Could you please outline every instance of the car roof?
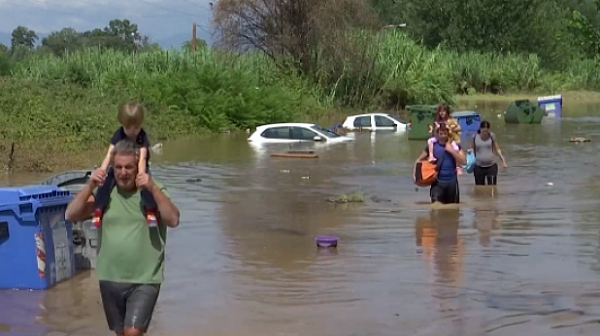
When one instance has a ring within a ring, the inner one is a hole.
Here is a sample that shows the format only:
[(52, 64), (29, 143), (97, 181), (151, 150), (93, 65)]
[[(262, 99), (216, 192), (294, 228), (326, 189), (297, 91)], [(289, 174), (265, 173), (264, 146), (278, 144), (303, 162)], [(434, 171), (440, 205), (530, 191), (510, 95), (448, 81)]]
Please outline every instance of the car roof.
[(363, 114), (351, 115), (346, 117), (347, 119), (350, 118), (354, 118), (366, 116), (378, 115), (381, 116), (387, 116), (390, 114), (388, 113), (378, 112), (374, 112), (372, 113), (367, 113)]
[(257, 126), (256, 129), (262, 129), (274, 127), (310, 127), (316, 125), (313, 123), (276, 123), (274, 124), (268, 124)]

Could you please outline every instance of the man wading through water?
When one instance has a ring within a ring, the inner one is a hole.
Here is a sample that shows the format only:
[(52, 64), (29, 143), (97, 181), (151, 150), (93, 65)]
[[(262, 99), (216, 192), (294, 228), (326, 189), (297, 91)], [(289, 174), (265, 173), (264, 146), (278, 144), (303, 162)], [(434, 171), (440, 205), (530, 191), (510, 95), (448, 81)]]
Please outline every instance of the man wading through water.
[[(449, 140), (448, 129), (445, 124), (441, 124), (435, 131), (437, 141), (433, 145), (433, 154), (438, 165), (438, 172), (437, 181), (431, 185), (430, 194), (432, 203), (437, 202), (445, 204), (456, 203), (460, 203), (460, 196), (457, 172), (457, 166), (461, 166), (466, 164), (466, 157), (459, 144), (456, 150)], [(427, 145), (415, 162), (415, 166), (414, 171), (418, 162), (429, 158), (429, 149)], [(412, 179), (415, 180), (415, 175)]]
[[(111, 192), (109, 201), (103, 217), (103, 223), (99, 230), (97, 262), (95, 271), (98, 279), (102, 301), (109, 328), (119, 336), (142, 336), (147, 332), (163, 280), (167, 227), (178, 227), (180, 215), (178, 208), (171, 202), (165, 188), (145, 173), (138, 174), (139, 148), (133, 141), (123, 140), (115, 144), (111, 161), (114, 171), (116, 186)], [(88, 219), (95, 209), (95, 196), (99, 186), (104, 182), (100, 170), (92, 172), (89, 182), (68, 205), (65, 216), (68, 221), (73, 222)], [(141, 201), (141, 189), (147, 190), (155, 199), (158, 211), (158, 226), (149, 228)]]

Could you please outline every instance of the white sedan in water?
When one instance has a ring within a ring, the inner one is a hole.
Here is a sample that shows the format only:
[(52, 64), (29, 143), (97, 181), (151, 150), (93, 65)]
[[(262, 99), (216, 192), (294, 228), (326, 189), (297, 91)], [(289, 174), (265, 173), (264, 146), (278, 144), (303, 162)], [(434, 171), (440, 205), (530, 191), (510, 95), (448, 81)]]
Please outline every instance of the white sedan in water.
[(255, 131), (248, 139), (249, 142), (256, 143), (287, 143), (310, 142), (336, 143), (343, 142), (354, 141), (351, 137), (341, 136), (316, 124), (304, 123), (280, 123), (278, 124), (271, 124), (258, 126)]
[(407, 122), (394, 115), (385, 113), (366, 113), (368, 114), (353, 115), (347, 117), (342, 125), (343, 128), (349, 130), (356, 130), (360, 129), (376, 131), (380, 130), (401, 131), (405, 131), (407, 128)]

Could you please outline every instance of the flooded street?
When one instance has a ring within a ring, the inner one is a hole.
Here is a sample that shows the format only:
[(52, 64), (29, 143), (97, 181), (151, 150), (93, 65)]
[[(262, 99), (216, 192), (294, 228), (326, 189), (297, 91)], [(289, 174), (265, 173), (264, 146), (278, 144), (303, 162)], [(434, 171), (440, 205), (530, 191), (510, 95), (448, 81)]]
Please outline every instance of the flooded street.
[[(163, 156), (154, 155), (153, 173), (167, 186), (182, 215), (180, 227), (168, 232), (165, 279), (149, 335), (263, 336), (268, 335), (384, 336), (567, 335), (600, 335), (600, 179), (598, 145), (600, 138), (600, 117), (594, 117), (600, 106), (567, 106), (562, 120), (547, 118), (542, 125), (505, 125), (497, 109), (482, 112), (492, 126), (510, 168), (500, 169), (497, 188), (475, 188), (472, 174), (460, 175), (461, 204), (457, 206), (430, 206), (427, 187), (416, 189), (411, 177), (413, 164), (426, 141), (408, 141), (405, 133), (355, 133), (355, 142), (293, 148), (316, 150), (319, 159), (269, 158), (269, 151), (288, 151), (290, 146), (252, 147), (246, 141), (247, 134), (226, 134), (165, 144)], [(0, 291), (0, 336), (41, 335), (109, 335), (94, 274), (86, 272), (46, 292)], [(336, 235), (340, 241), (336, 252), (317, 250), (314, 237), (321, 234)], [(364, 193), (365, 203), (333, 204), (326, 199), (357, 191)], [(567, 141), (574, 136), (590, 137), (592, 142), (578, 145)], [(326, 127), (341, 121), (337, 120), (321, 124)]]

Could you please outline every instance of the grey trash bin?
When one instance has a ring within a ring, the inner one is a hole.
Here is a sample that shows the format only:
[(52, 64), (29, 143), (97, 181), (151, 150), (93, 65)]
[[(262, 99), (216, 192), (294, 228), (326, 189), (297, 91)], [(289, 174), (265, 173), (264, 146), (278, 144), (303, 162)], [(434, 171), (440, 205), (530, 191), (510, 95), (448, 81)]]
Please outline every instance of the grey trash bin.
[[(91, 217), (83, 221), (73, 223), (73, 238), (75, 258), (75, 266), (76, 270), (82, 270), (95, 269), (96, 261), (98, 235), (98, 231), (92, 224)], [(73, 170), (61, 173), (51, 177), (40, 183), (46, 185), (55, 185), (61, 188), (68, 190), (73, 194), (79, 193), (89, 180), (92, 170)]]

